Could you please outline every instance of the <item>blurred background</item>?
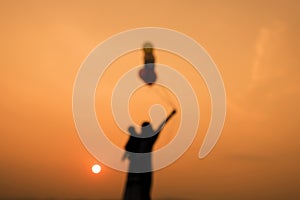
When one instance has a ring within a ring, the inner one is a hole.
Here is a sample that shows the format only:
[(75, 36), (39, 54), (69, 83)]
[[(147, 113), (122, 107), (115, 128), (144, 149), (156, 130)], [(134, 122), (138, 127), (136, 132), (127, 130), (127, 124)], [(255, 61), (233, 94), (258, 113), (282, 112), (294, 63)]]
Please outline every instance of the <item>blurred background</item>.
[[(300, 182), (299, 107), (300, 93), (299, 67), (300, 45), (300, 9), (299, 2), (295, 0), (230, 1), (173, 1), (169, 0), (159, 1), (132, 0), (126, 1), (79, 1), (21, 1), (0, 1), (0, 54), (1, 62), (0, 85), (1, 96), (0, 103), (1, 118), (0, 135), (0, 199), (121, 199), (127, 174), (113, 170), (99, 162), (84, 148), (76, 131), (72, 114), (72, 93), (74, 81), (81, 64), (88, 55), (97, 45), (113, 35), (129, 29), (151, 26), (173, 29), (190, 36), (205, 48), (217, 65), (223, 78), (227, 95), (227, 113), (225, 125), (221, 137), (213, 151), (203, 160), (198, 159), (198, 152), (208, 127), (210, 116), (210, 98), (203, 80), (195, 71), (191, 65), (181, 58), (165, 51), (154, 51), (158, 62), (173, 67), (183, 74), (190, 82), (197, 94), (201, 111), (201, 118), (197, 137), (189, 149), (181, 158), (171, 165), (154, 173), (153, 199), (300, 199), (299, 186)], [(121, 57), (112, 64), (101, 79), (96, 94), (96, 112), (106, 134), (116, 145), (123, 147), (128, 137), (115, 125), (109, 105), (111, 91), (119, 77), (128, 70), (143, 63), (143, 51), (136, 51)], [(161, 99), (151, 98), (144, 88), (134, 94), (129, 106), (135, 123), (148, 118), (147, 107), (154, 103), (165, 104)], [(175, 136), (180, 117), (176, 116), (165, 129), (155, 148), (158, 149), (166, 144)], [(103, 167), (101, 173), (93, 174), (90, 167), (97, 162)]]

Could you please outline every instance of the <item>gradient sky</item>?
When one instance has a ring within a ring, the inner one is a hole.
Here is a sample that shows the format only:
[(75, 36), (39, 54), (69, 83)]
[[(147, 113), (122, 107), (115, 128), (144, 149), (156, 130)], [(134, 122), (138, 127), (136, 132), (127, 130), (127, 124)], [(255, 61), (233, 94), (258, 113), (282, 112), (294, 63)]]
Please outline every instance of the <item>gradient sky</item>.
[[(174, 164), (154, 173), (153, 195), (154, 199), (293, 199), (300, 198), (299, 186), (300, 182), (300, 134), (299, 118), (300, 84), (299, 75), (300, 59), (300, 6), (298, 1), (232, 1), (170, 1), (98, 1), (0, 1), (0, 45), (1, 64), (0, 83), (1, 96), (0, 157), (0, 199), (14, 198), (69, 199), (75, 198), (90, 199), (103, 199), (107, 198), (120, 199), (127, 175), (102, 165), (102, 173), (95, 175), (91, 173), (90, 166), (98, 162), (82, 145), (75, 128), (72, 115), (72, 90), (76, 75), (83, 61), (96, 45), (113, 35), (126, 30), (139, 27), (154, 26), (173, 29), (192, 37), (207, 50), (219, 68), (225, 84), (227, 96), (227, 116), (222, 136), (211, 154), (203, 160), (199, 160), (197, 156), (208, 125), (210, 114), (209, 96), (201, 77), (197, 76), (182, 59), (165, 52), (157, 51), (156, 55), (159, 62), (174, 67), (188, 77), (196, 92), (201, 108), (201, 120), (197, 138), (187, 152)], [(117, 60), (106, 73), (97, 90), (96, 101), (103, 95), (108, 98), (114, 83), (125, 71), (119, 70), (118, 66), (125, 64), (128, 69), (142, 63), (142, 52), (133, 52)], [(104, 120), (106, 133), (117, 145), (122, 146), (126, 141), (126, 136), (113, 124), (111, 111), (104, 104), (110, 100), (106, 97), (104, 103), (96, 104), (99, 121)], [(170, 126), (165, 129), (156, 148), (165, 145), (173, 136), (180, 118), (175, 117)], [(145, 116), (133, 111), (134, 120), (139, 123)], [(133, 103), (141, 101), (137, 92)]]

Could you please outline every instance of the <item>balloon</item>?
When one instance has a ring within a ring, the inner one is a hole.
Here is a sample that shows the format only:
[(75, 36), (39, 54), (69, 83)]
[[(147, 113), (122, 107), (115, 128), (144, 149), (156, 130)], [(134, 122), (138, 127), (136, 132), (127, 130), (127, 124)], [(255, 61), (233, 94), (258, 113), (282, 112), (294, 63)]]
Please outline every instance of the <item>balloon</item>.
[(147, 43), (144, 43), (143, 48), (144, 52), (147, 53), (152, 53), (153, 49), (153, 45), (149, 42), (145, 42)]
[(150, 42), (146, 42), (143, 47), (144, 53), (145, 53), (144, 58), (144, 68), (139, 71), (139, 75), (140, 77), (146, 84), (151, 85), (156, 81), (157, 76), (154, 70), (155, 56), (154, 58), (153, 51), (153, 46)]
[(149, 69), (145, 67), (146, 68), (144, 68), (139, 71), (139, 75), (140, 77), (146, 84), (151, 85), (156, 82), (157, 77), (156, 72), (155, 74), (153, 67), (151, 70), (151, 68)]

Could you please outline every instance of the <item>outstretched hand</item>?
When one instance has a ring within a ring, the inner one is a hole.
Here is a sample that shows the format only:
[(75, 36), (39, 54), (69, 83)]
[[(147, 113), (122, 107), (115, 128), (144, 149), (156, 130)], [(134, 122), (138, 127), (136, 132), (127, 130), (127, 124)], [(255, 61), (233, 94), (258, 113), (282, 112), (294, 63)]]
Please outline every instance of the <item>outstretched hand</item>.
[(171, 114), (172, 115), (173, 115), (177, 112), (176, 109), (174, 109)]
[(176, 113), (176, 109), (174, 109), (168, 117), (167, 116), (166, 122)]

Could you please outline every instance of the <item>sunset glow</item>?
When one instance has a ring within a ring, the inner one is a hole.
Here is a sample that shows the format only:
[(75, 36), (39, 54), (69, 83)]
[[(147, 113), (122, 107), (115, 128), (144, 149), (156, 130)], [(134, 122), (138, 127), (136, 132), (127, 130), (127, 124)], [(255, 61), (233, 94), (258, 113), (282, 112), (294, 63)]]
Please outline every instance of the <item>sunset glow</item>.
[[(200, 120), (196, 136), (191, 145), (183, 155), (174, 163), (153, 173), (152, 199), (172, 199), (257, 200), (300, 199), (300, 103), (300, 0), (250, 0), (246, 1), (230, 0), (201, 1), (197, 0), (181, 1), (156, 1), (142, 0), (120, 1), (83, 1), (28, 0), (24, 1), (0, 1), (0, 55), (1, 59), (0, 86), (1, 95), (0, 102), (0, 155), (1, 159), (0, 172), (0, 199), (56, 199), (122, 199), (127, 174), (109, 167), (100, 159), (104, 154), (113, 157), (117, 161), (125, 165), (129, 162), (109, 151), (102, 151), (96, 158), (90, 152), (99, 147), (100, 142), (95, 140), (91, 149), (85, 147), (77, 131), (72, 108), (72, 94), (75, 81), (81, 65), (94, 48), (114, 35), (132, 29), (146, 27), (159, 27), (175, 30), (190, 37), (204, 48), (216, 64), (224, 82), (226, 93), (226, 117), (222, 134), (212, 152), (202, 160), (197, 157), (212, 118), (211, 105), (210, 94), (203, 79), (189, 62), (180, 56), (164, 50), (155, 50), (155, 42), (145, 38), (141, 39), (153, 43), (155, 62), (166, 65), (180, 73), (193, 88), (200, 106)], [(144, 53), (142, 49), (126, 53), (111, 63), (100, 79), (96, 88), (87, 88), (93, 92), (95, 113), (101, 129), (114, 146), (123, 151), (129, 136), (127, 132), (119, 128), (112, 110), (112, 93), (120, 78), (129, 71), (144, 64)], [(165, 114), (171, 111), (172, 107), (166, 99), (171, 101), (178, 112), (166, 126), (154, 146), (154, 150), (162, 149), (176, 137), (176, 131), (182, 127), (180, 103), (171, 92), (161, 92), (160, 88), (154, 85), (150, 88), (144, 86), (132, 93), (128, 108), (134, 127), (145, 121), (153, 121), (154, 125), (160, 123)], [(107, 60), (113, 49), (121, 49), (121, 44), (115, 44), (115, 48), (108, 48), (101, 56)], [(157, 66), (157, 80), (166, 80), (166, 76), (161, 75)], [(149, 111), (156, 103), (163, 106), (155, 112)], [(191, 127), (197, 120), (187, 117)], [(113, 105), (119, 106), (123, 101), (116, 99)], [(186, 129), (181, 132), (186, 136), (192, 132)], [(166, 43), (174, 44), (166, 34)], [(178, 84), (178, 90), (186, 94), (182, 86)], [(143, 82), (137, 73), (135, 80)], [(140, 127), (136, 127), (136, 131), (140, 134)], [(92, 70), (85, 73), (97, 74)], [(172, 148), (167, 154), (173, 155)], [(88, 130), (84, 134), (94, 134)]]

